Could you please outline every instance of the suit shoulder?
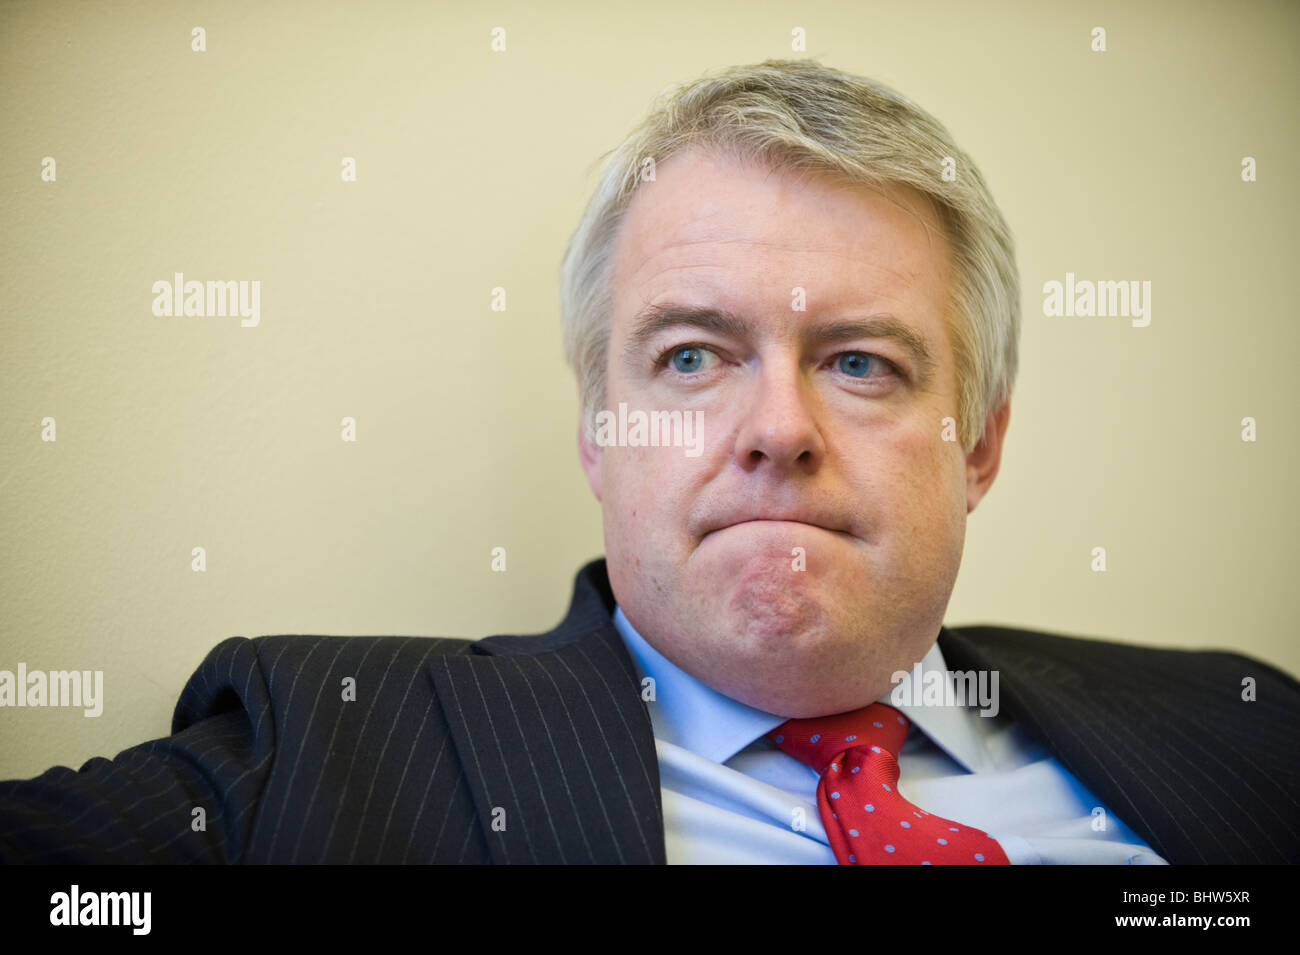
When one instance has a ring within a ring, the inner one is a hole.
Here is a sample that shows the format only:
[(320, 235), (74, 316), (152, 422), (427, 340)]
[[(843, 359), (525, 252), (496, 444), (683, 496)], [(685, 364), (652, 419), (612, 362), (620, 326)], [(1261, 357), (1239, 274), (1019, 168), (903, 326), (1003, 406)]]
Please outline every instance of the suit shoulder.
[(1244, 677), (1253, 677), (1286, 689), (1300, 700), (1300, 682), (1279, 668), (1257, 658), (1233, 650), (1156, 647), (1112, 639), (1014, 627), (982, 624), (943, 628), (951, 637), (975, 651), (986, 648), (1029, 664), (1038, 661), (1040, 666), (1065, 665), (1083, 672), (1126, 671), (1146, 674), (1161, 673), (1172, 682), (1188, 677), (1209, 678), (1231, 677), (1238, 684)]
[[(305, 660), (311, 655), (339, 653), (370, 655), (376, 652), (387, 654), (395, 653), (403, 656), (456, 655), (471, 653), (475, 640), (468, 638), (413, 636), (358, 636), (336, 635), (277, 634), (259, 636), (248, 640), (263, 660), (287, 655), (290, 659)], [(230, 638), (240, 641), (247, 638)]]
[(232, 708), (254, 709), (271, 704), (272, 700), (300, 685), (320, 685), (324, 679), (337, 675), (358, 677), (374, 671), (414, 672), (425, 662), (437, 657), (472, 654), (475, 641), (467, 639), (409, 636), (351, 636), (283, 634), (252, 637), (237, 636), (227, 638), (210, 650), (183, 688), (173, 715), (173, 733), (198, 720)]

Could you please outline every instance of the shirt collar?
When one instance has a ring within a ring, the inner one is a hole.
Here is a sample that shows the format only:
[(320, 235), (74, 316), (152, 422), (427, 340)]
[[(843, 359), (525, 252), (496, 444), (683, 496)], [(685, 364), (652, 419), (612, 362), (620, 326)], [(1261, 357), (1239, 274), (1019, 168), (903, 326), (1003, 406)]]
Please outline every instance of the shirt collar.
[(619, 606), (615, 606), (614, 623), (627, 646), (642, 679), (649, 677), (654, 680), (654, 699), (647, 702), (656, 738), (672, 743), (719, 763), (723, 763), (757, 739), (784, 722), (785, 718), (749, 706), (714, 690), (679, 668), (652, 647), (634, 628)]
[[(917, 668), (912, 668), (900, 682), (878, 700), (896, 708), (911, 720), (915, 727), (969, 771), (975, 773), (988, 771), (991, 764), (977, 721), (985, 720), (974, 707), (925, 705), (921, 703), (923, 687), (916, 685)], [(941, 674), (944, 682), (944, 699), (958, 699), (953, 676), (948, 670), (937, 640), (920, 661), (920, 672), (926, 675), (937, 672)], [(898, 698), (906, 702), (894, 703), (896, 693)]]
[[(653, 678), (653, 699), (646, 700), (656, 737), (721, 764), (785, 721), (785, 717), (759, 710), (714, 690), (676, 666), (649, 644), (632, 625), (617, 604), (612, 619), (630, 654), (643, 682), (646, 677)], [(878, 700), (902, 711), (920, 731), (970, 772), (980, 772), (988, 767), (988, 755), (971, 719), (981, 719), (977, 711), (968, 707), (925, 706), (917, 702), (892, 703), (893, 688)], [(921, 661), (921, 672), (941, 671), (946, 683), (953, 683), (936, 640)], [(899, 685), (901, 699), (920, 701), (920, 686), (912, 693), (913, 669)]]

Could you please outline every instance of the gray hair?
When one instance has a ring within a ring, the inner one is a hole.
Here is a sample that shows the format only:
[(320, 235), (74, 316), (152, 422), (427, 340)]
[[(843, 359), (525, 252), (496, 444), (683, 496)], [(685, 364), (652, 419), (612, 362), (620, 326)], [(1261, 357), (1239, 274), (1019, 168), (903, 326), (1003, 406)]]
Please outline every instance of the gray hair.
[[(560, 303), (565, 356), (578, 379), (584, 426), (591, 437), (596, 414), (604, 406), (611, 306), (610, 269), (617, 231), (641, 177), (642, 163), (650, 156), (657, 165), (687, 147), (701, 147), (731, 158), (792, 171), (814, 171), (877, 189), (896, 183), (914, 188), (933, 203), (953, 252), (953, 280), (946, 323), (954, 352), (958, 395), (958, 438), (967, 453), (981, 440), (988, 416), (1010, 397), (1016, 373), (1020, 317), (1019, 284), (1013, 237), (977, 167), (936, 119), (889, 87), (806, 60), (769, 60), (757, 65), (734, 67), (664, 91), (645, 119), (607, 158), (596, 188), (567, 247), (561, 270)], [(945, 182), (945, 165), (956, 174)]]

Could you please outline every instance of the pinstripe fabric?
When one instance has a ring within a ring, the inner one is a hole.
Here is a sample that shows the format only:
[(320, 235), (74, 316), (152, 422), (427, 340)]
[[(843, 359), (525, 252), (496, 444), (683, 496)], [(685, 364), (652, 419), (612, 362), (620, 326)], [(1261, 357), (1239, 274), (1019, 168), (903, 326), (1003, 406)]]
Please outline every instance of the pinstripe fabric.
[(445, 658), (432, 674), (482, 819), (498, 808), (504, 810), (505, 830), (488, 832), (487, 841), (494, 863), (666, 863), (659, 775), (652, 727), (633, 665), (612, 621), (614, 600), (602, 557), (580, 569), (566, 618), (557, 628), (541, 636), (493, 636), (475, 643), (473, 655)]
[[(1297, 728), (1300, 724), (1300, 683), (1269, 665), (1235, 653), (1157, 649), (1008, 628), (982, 626), (944, 629), (938, 639), (949, 668), (999, 670), (1001, 707), (1171, 863), (1300, 863), (1300, 764), (1297, 760)], [(1242, 701), (1242, 679), (1256, 679), (1256, 702)]]
[[(173, 735), (128, 749), (113, 760), (92, 759), (78, 772), (59, 766), (34, 779), (0, 783), (0, 862), (484, 862), (488, 860), (459, 765), (447, 742), (447, 724), (429, 686), (427, 666), (436, 656), (468, 653), (470, 643), (461, 640), (390, 637), (278, 636), (224, 641), (209, 654), (184, 689), (173, 717)], [(357, 679), (356, 702), (343, 701), (342, 679)], [(206, 832), (190, 828), (195, 806), (206, 812)]]
[(505, 829), (491, 832), (487, 840), (495, 863), (665, 863), (665, 855), (659, 775), (652, 730), (636, 678), (617, 633), (608, 625), (569, 645), (535, 655), (506, 652), (499, 656), (444, 657), (433, 679), (447, 711), (454, 741), (468, 771), (478, 813), (484, 819), (496, 811)]
[[(581, 568), (564, 622), (544, 635), (491, 637), (476, 643), (446, 638), (293, 636), (234, 637), (215, 647), (186, 684), (175, 710), (171, 735), (73, 769), (58, 766), (33, 779), (0, 782), (0, 862), (661, 863), (665, 860), (660, 784), (652, 729), (631, 662), (612, 622), (614, 602), (602, 558)], [(1003, 712), (1017, 720), (1166, 859), (1173, 862), (1300, 862), (1299, 770), (1295, 750), (1300, 684), (1271, 667), (1235, 654), (1165, 651), (1002, 628), (943, 628), (939, 642), (951, 669), (998, 669)], [(1240, 702), (1241, 677), (1256, 677), (1259, 702)], [(206, 812), (206, 831), (190, 828), (195, 806)], [(356, 701), (343, 701), (345, 677), (356, 678)]]

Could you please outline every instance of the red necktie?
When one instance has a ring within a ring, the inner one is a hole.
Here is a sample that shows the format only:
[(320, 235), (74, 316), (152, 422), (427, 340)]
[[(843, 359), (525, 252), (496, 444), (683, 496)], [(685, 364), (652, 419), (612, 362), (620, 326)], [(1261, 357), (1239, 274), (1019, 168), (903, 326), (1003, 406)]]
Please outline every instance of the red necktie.
[(767, 735), (780, 749), (821, 773), (817, 791), (819, 811), (838, 864), (1011, 864), (999, 844), (983, 831), (948, 820), (919, 809), (898, 793), (899, 769), (896, 756), (907, 734), (909, 722), (897, 709), (877, 702), (862, 709), (826, 717), (788, 720)]

